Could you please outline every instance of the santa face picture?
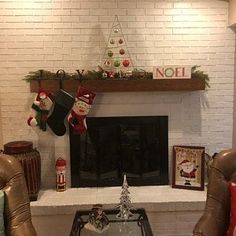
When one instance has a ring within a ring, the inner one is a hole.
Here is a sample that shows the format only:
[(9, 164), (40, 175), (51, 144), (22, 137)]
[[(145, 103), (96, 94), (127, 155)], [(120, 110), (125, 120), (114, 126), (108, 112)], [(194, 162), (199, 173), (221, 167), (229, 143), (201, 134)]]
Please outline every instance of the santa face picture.
[(183, 177), (184, 181), (184, 185), (191, 185), (191, 181), (192, 183), (196, 178), (196, 173), (198, 166), (197, 166), (192, 162), (186, 159), (184, 160), (179, 164), (180, 168), (180, 176)]
[(79, 100), (80, 101), (77, 101), (74, 105), (72, 109), (77, 113), (75, 114), (83, 115), (87, 115), (89, 112), (91, 105), (88, 104), (84, 102)]
[(172, 186), (178, 188), (194, 189), (199, 190), (203, 190), (204, 188), (204, 155), (205, 151), (204, 147), (182, 146), (174, 146), (173, 149), (173, 179)]

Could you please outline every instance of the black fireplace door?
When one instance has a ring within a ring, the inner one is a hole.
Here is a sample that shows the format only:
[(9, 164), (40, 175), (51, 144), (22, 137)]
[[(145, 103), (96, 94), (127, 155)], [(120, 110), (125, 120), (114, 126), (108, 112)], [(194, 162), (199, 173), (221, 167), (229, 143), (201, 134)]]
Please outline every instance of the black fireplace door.
[(134, 186), (153, 185), (159, 185), (168, 184), (168, 116), (149, 117), (144, 117), (91, 117), (87, 118), (88, 129), (86, 134), (82, 135), (73, 134), (72, 128), (70, 126), (70, 146), (71, 168), (71, 179), (72, 187), (118, 186), (122, 184), (123, 176), (126, 172), (129, 184)]

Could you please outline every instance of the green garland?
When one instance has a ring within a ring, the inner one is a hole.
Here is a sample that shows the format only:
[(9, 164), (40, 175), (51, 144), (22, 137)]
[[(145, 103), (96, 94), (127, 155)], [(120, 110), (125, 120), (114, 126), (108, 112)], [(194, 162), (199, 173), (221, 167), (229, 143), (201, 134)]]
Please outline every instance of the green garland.
[(196, 69), (198, 68), (201, 67), (196, 65), (192, 67), (191, 72), (191, 78), (194, 79), (203, 79), (205, 82), (206, 87), (210, 88), (209, 81), (209, 76), (202, 71)]
[[(24, 78), (28, 83), (32, 80), (40, 80), (38, 79), (51, 80), (59, 79), (68, 80), (107, 80), (111, 79), (111, 77), (109, 77), (109, 72), (104, 71), (101, 67), (98, 67), (98, 70), (86, 71), (87, 72), (81, 74), (81, 76), (77, 73), (66, 73), (62, 74), (60, 73), (56, 73), (44, 70), (40, 70), (33, 72), (29, 72)], [(120, 73), (115, 73), (112, 75), (114, 79), (131, 79), (135, 80), (144, 79), (153, 79), (153, 73), (151, 72), (147, 72), (144, 70), (135, 68), (132, 72), (129, 73), (125, 73), (121, 71)], [(207, 87), (211, 87), (209, 85), (209, 76), (202, 71), (196, 69), (200, 67), (201, 66), (196, 66), (196, 65), (192, 67), (191, 74), (191, 78), (194, 79), (202, 79), (204, 80)], [(105, 74), (107, 76), (104, 76), (104, 72)]]
[[(37, 80), (41, 79), (50, 80), (58, 79), (69, 80), (98, 80), (111, 79), (108, 74), (110, 74), (109, 73), (105, 71), (100, 67), (98, 67), (98, 70), (86, 71), (85, 73), (81, 74), (81, 78), (78, 73), (67, 73), (65, 72), (64, 74), (60, 73), (59, 74), (52, 72), (44, 70), (39, 70), (34, 72), (30, 72), (23, 78), (28, 82), (32, 80)], [(133, 73), (125, 74), (124, 72), (116, 73), (113, 74), (113, 78), (118, 79), (152, 79), (152, 73), (139, 69), (135, 69), (131, 72)], [(106, 76), (103, 76), (105, 72)]]

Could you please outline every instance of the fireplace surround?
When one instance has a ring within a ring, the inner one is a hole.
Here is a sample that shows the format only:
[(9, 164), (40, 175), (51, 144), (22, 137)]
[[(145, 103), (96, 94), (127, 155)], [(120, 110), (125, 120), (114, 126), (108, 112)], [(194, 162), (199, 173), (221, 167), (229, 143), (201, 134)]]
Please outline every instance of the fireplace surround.
[(122, 185), (123, 174), (126, 173), (129, 184), (133, 186), (156, 185), (163, 185), (168, 184), (168, 116), (126, 116), (124, 117), (91, 117), (87, 118), (88, 129), (86, 135), (78, 135), (73, 133), (73, 130), (70, 126), (70, 149), (71, 171), (71, 187), (94, 187), (117, 186)]

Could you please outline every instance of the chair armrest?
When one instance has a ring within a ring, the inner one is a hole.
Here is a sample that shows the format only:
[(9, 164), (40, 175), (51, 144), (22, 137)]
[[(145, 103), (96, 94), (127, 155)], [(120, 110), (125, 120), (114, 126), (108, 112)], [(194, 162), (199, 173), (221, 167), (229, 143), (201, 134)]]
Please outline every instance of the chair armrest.
[(205, 213), (199, 220), (195, 227), (193, 231), (193, 236), (222, 236), (222, 234), (220, 234), (220, 232), (219, 228), (221, 228), (221, 225), (220, 227), (219, 222), (217, 222), (214, 216), (208, 213)]
[(9, 235), (14, 236), (36, 236), (36, 233), (33, 225), (32, 224), (31, 220), (30, 219), (26, 221), (25, 221), (22, 223), (17, 226), (19, 227), (15, 227), (15, 228), (11, 230)]
[(16, 236), (36, 236), (36, 233), (31, 221), (30, 203), (29, 200), (28, 192), (22, 168), (19, 162), (14, 157), (3, 154), (4, 155), (0, 155), (0, 172), (1, 180), (6, 186), (2, 189), (5, 193), (5, 201), (4, 214), (6, 230), (7, 235)]

